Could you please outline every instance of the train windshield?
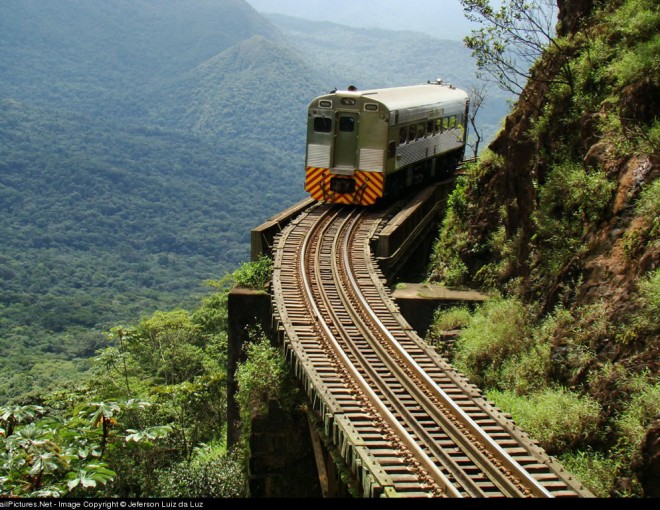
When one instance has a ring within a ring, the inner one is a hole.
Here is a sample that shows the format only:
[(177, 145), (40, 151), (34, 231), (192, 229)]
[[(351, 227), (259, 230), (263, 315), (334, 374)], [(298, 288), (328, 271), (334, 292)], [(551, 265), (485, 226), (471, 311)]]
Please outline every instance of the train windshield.
[(355, 118), (353, 117), (345, 116), (341, 116), (340, 119), (340, 125), (339, 127), (341, 131), (346, 132), (353, 132), (355, 128)]
[(322, 133), (330, 133), (332, 130), (332, 119), (327, 117), (316, 117), (314, 120), (314, 131)]

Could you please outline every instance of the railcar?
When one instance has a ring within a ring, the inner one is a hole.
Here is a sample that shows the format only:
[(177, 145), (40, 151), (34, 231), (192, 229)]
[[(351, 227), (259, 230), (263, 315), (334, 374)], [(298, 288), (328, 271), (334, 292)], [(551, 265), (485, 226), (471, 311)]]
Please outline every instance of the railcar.
[(316, 97), (308, 106), (308, 116), (305, 163), (306, 167), (305, 190), (318, 202), (370, 206), (388, 197), (396, 197), (413, 187), (435, 180), (452, 173), (463, 159), (466, 144), (469, 97), (467, 92), (439, 80), (423, 84), (361, 91), (353, 87)]

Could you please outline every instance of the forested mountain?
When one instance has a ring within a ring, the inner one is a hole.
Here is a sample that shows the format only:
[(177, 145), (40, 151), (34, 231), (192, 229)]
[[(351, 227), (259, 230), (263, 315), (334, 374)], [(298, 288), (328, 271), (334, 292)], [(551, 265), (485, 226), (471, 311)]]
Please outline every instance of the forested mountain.
[[(461, 41), (439, 39), (415, 32), (356, 28), (325, 22), (315, 22), (271, 13), (267, 18), (279, 28), (300, 54), (321, 78), (324, 83), (339, 88), (352, 84), (362, 89), (409, 85), (439, 78), (467, 90), (479, 85), (475, 72), (476, 68), (471, 53)], [(491, 139), (501, 127), (501, 122), (508, 110), (508, 101), (511, 97), (495, 86), (487, 90), (484, 103), (478, 115), (479, 127), (485, 140)]]
[[(214, 106), (202, 132), (186, 121), (189, 110), (223, 104), (216, 83), (224, 90), (254, 91), (248, 84), (262, 65), (280, 61), (279, 31), (242, 1), (83, 1), (57, 1), (50, 2), (24, 1), (4, 3), (0, 20), (0, 66), (3, 70), (0, 85), (0, 227), (2, 274), (0, 347), (5, 378), (0, 394), (14, 395), (71, 373), (70, 359), (90, 357), (105, 340), (104, 332), (116, 322), (134, 321), (156, 309), (187, 305), (206, 290), (203, 280), (220, 278), (249, 257), (249, 234), (252, 227), (303, 196), (296, 161), (269, 139), (273, 131), (256, 133), (254, 123), (241, 121), (244, 99), (229, 98), (233, 111), (222, 116)], [(277, 68), (265, 70), (265, 91), (278, 89)], [(255, 69), (253, 76), (243, 75), (232, 65)], [(301, 61), (295, 69), (299, 77), (309, 74)], [(253, 40), (262, 42), (243, 55), (243, 65), (236, 57), (251, 47)], [(183, 83), (182, 93), (168, 94), (176, 83)], [(162, 121), (154, 118), (154, 104), (160, 108)], [(288, 60), (283, 68), (295, 67)]]
[[(295, 162), (295, 168), (300, 169), (305, 162), (294, 156), (303, 154), (306, 125), (306, 106), (311, 99), (325, 89), (323, 84), (299, 55), (295, 54), (290, 47), (258, 35), (241, 42), (201, 64), (164, 87), (149, 100), (152, 121), (169, 129), (179, 129), (203, 137), (210, 137), (219, 141), (234, 139), (239, 147), (246, 140), (260, 140), (273, 147), (286, 150)], [(262, 164), (260, 156), (254, 158), (252, 164), (258, 166)]]
[(141, 119), (144, 113), (143, 101), (169, 81), (244, 40), (259, 34), (275, 41), (279, 36), (278, 31), (242, 0), (194, 0), (183, 2), (175, 0), (49, 0), (21, 0), (3, 2), (0, 20), (1, 46), (0, 62), (3, 78), (0, 84), (0, 96), (118, 118), (135, 117)]
[(269, 217), (303, 198), (303, 166), (306, 107), (313, 97), (349, 82), (371, 87), (413, 83), (442, 76), (459, 84), (471, 82), (474, 70), (460, 43), (439, 41), (423, 34), (353, 29), (280, 17), (264, 18), (243, 0), (48, 0), (3, 1), (0, 18), (0, 262), (0, 370), (9, 375), (0, 386), (0, 399), (68, 377), (64, 361), (75, 373), (106, 339), (105, 331), (116, 323), (133, 322), (157, 309), (187, 306), (209, 290), (202, 282), (220, 278), (249, 259), (250, 230)]

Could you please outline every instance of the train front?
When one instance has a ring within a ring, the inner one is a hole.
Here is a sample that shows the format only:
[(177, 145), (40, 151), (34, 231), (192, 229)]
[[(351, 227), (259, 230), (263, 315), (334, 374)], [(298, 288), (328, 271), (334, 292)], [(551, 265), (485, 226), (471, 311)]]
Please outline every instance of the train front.
[(371, 205), (384, 195), (384, 170), (386, 162), (386, 149), (389, 119), (382, 104), (349, 87), (349, 90), (336, 92), (315, 98), (308, 107), (308, 116), (305, 189), (317, 201), (340, 204)]

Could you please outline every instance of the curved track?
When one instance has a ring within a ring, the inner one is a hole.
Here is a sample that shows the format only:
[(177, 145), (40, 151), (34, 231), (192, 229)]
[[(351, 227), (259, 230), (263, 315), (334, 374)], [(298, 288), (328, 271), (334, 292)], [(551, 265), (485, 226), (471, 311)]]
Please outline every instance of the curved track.
[(482, 398), (479, 391), (422, 341), (398, 312), (369, 249), (369, 241), (381, 226), (381, 212), (317, 204), (305, 212), (283, 231), (276, 242), (273, 288), (276, 317), (284, 334), (287, 353), (331, 439), (362, 485), (365, 496), (444, 497), (542, 497), (578, 497), (591, 495), (505, 416)]

